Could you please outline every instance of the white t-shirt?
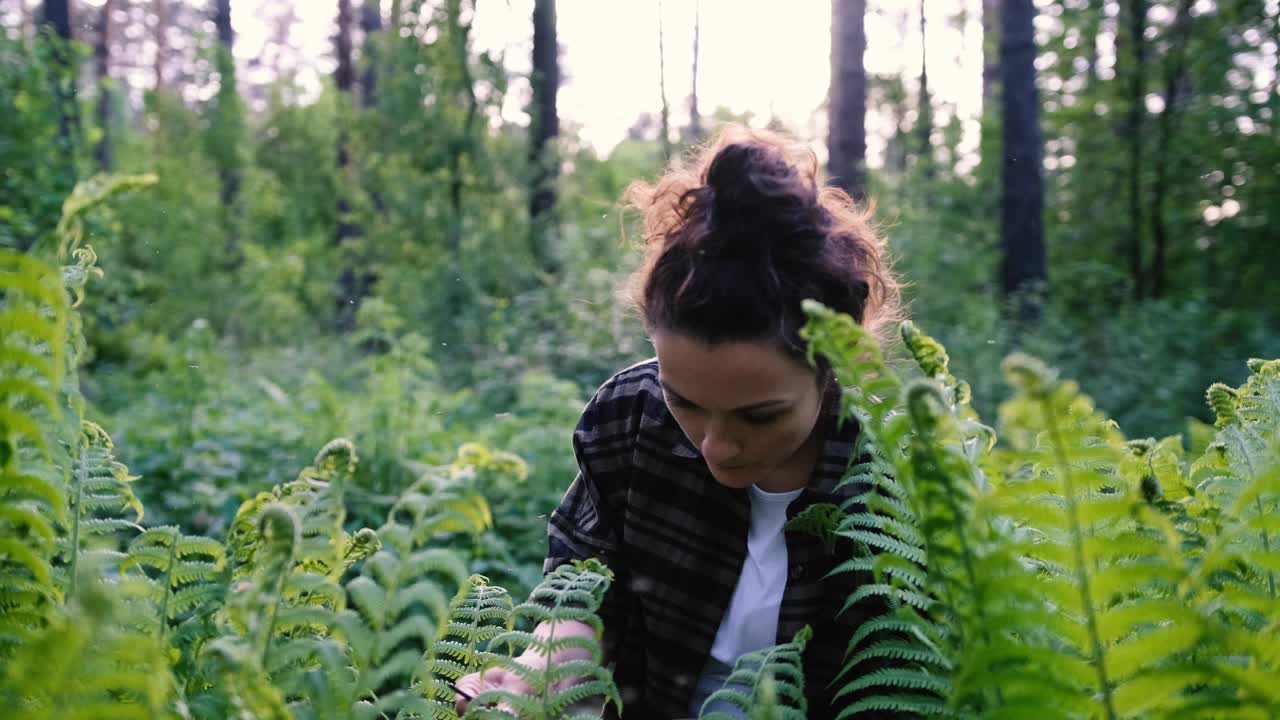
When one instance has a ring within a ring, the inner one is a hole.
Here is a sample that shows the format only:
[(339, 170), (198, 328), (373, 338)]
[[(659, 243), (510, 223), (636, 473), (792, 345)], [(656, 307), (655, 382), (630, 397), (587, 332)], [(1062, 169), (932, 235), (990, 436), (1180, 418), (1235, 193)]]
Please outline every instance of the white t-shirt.
[[(786, 508), (802, 493), (803, 489), (776, 493), (766, 492), (753, 485), (750, 489), (750, 522), (747, 554), (739, 580), (711, 648), (711, 657), (694, 693), (694, 703), (700, 706), (703, 699), (722, 685), (734, 663), (740, 655), (775, 645), (779, 612), (787, 578), (787, 552), (783, 527), (786, 521)], [(691, 708), (695, 715), (697, 708)]]

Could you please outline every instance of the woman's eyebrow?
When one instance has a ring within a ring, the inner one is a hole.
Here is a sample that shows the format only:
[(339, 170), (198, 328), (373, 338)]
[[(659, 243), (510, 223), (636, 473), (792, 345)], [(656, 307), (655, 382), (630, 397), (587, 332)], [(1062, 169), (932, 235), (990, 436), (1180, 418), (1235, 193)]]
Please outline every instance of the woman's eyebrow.
[[(747, 412), (769, 408), (773, 406), (784, 404), (788, 402), (785, 398), (778, 398), (758, 402), (736, 408), (730, 412)], [(697, 405), (690, 401), (683, 395), (670, 386), (665, 380), (660, 380), (660, 384), (668, 394), (685, 403), (691, 405)]]

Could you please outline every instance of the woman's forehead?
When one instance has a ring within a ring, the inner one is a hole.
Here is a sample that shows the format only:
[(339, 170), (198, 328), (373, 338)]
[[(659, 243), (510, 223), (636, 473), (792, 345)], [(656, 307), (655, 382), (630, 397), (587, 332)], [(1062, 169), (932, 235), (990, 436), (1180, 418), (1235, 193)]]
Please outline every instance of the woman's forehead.
[(812, 370), (802, 366), (773, 345), (762, 341), (743, 341), (709, 344), (687, 335), (665, 332), (654, 334), (653, 340), (657, 351), (660, 377), (666, 388), (686, 399), (710, 407), (734, 408), (774, 400), (789, 400), (806, 391), (814, 376)]

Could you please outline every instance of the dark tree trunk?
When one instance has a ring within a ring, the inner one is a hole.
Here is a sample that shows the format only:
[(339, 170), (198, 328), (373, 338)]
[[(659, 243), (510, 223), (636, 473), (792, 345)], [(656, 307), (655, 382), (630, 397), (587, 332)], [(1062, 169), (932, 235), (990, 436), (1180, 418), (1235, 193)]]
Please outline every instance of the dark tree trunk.
[(382, 29), (382, 18), (379, 0), (365, 0), (361, 8), (360, 24), (364, 37), (362, 52), (364, 64), (364, 72), (361, 79), (362, 106), (366, 108), (373, 107), (377, 103), (378, 51), (377, 35)]
[(43, 5), (41, 24), (51, 26), (56, 35), (65, 40), (72, 40), (71, 15), (70, 4), (69, 0), (44, 0)]
[[(220, 49), (227, 54), (228, 58), (233, 57), (232, 52), (234, 44), (234, 37), (231, 14), (231, 0), (216, 0), (215, 15), (215, 26)], [(234, 70), (234, 64), (231, 69)]]
[(111, 82), (109, 70), (111, 31), (111, 17), (113, 6), (112, 0), (105, 0), (100, 10), (99, 23), (99, 31), (95, 48), (95, 64), (99, 84), (96, 110), (101, 136), (95, 149), (95, 156), (99, 169), (104, 172), (110, 171), (112, 164), (112, 128), (111, 115), (112, 109)]
[(1170, 157), (1175, 151), (1171, 146), (1182, 103), (1181, 88), (1185, 79), (1186, 67), (1186, 50), (1191, 22), (1191, 0), (1182, 0), (1178, 5), (1172, 27), (1164, 80), (1165, 84), (1163, 94), (1164, 108), (1158, 119), (1156, 146), (1154, 155), (1155, 175), (1152, 196), (1151, 218), (1153, 242), (1153, 253), (1150, 271), (1151, 296), (1158, 298), (1165, 294), (1167, 281), (1168, 228), (1165, 218), (1165, 211)]
[(864, 62), (866, 47), (865, 22), (866, 0), (832, 0), (831, 79), (828, 102), (828, 173), (831, 182), (845, 190), (852, 197), (859, 200), (865, 199), (867, 193), (865, 120), (867, 96), (867, 83)]
[(76, 75), (70, 45), (73, 39), (70, 0), (46, 0), (43, 4), (41, 24), (59, 39), (53, 57), (55, 69), (55, 95), (57, 99), (59, 139), (64, 158), (69, 162), (74, 158), (74, 138), (79, 122), (76, 94)]
[(932, 107), (928, 83), (927, 60), (927, 42), (925, 4), (924, 0), (920, 0), (919, 8), (920, 12), (919, 24), (922, 44), (921, 53), (921, 66), (917, 115), (917, 128), (919, 151), (919, 160), (923, 165), (925, 177), (931, 177), (934, 171), (933, 164), (931, 137), (933, 126)]
[(1129, 86), (1129, 102), (1126, 126), (1129, 154), (1128, 190), (1127, 194), (1130, 224), (1128, 250), (1130, 269), (1133, 281), (1135, 299), (1141, 300), (1146, 294), (1146, 280), (1144, 276), (1143, 209), (1142, 184), (1142, 161), (1143, 123), (1146, 112), (1145, 105), (1145, 33), (1148, 0), (1128, 0), (1121, 6), (1128, 9), (1128, 24), (1130, 51), (1128, 72)]
[(1039, 293), (1047, 281), (1046, 256), (1043, 232), (1043, 198), (1042, 177), (1043, 147), (1039, 116), (1040, 109), (1035, 70), (1036, 48), (1033, 23), (1036, 12), (1032, 0), (1003, 0), (1000, 40), (1000, 79), (1002, 90), (1002, 125), (1003, 153), (1001, 192), (1002, 287), (1005, 293), (1019, 297), (1019, 320), (1032, 323), (1040, 317), (1042, 302)]
[(351, 0), (338, 0), (337, 30), (336, 39), (336, 51), (337, 67), (335, 73), (335, 82), (340, 92), (350, 93), (354, 83), (354, 75), (352, 57), (352, 19)]
[(533, 88), (529, 152), (530, 176), (530, 244), (532, 253), (542, 272), (553, 273), (559, 268), (553, 243), (556, 236), (557, 185), (559, 174), (559, 156), (556, 145), (559, 134), (557, 98), (560, 79), (555, 0), (535, 0), (533, 16), (532, 81)]
[(698, 104), (698, 96), (697, 89), (700, 31), (700, 0), (695, 0), (695, 18), (693, 42), (692, 67), (692, 86), (690, 98), (690, 139), (695, 143), (700, 142), (704, 136)]
[(339, 93), (338, 106), (339, 115), (336, 154), (337, 173), (336, 224), (336, 244), (339, 248), (339, 271), (335, 314), (337, 331), (344, 332), (354, 329), (356, 316), (363, 295), (361, 262), (357, 252), (341, 247), (360, 235), (360, 229), (351, 219), (352, 209), (347, 194), (352, 184), (349, 150), (348, 120), (351, 109), (351, 96), (354, 84), (354, 72), (352, 56), (352, 9), (350, 0), (338, 0), (335, 84)]
[(669, 127), (669, 109), (665, 87), (665, 57), (662, 1), (658, 1), (658, 32), (661, 105), (660, 114), (660, 143), (664, 164), (670, 161), (672, 154)]

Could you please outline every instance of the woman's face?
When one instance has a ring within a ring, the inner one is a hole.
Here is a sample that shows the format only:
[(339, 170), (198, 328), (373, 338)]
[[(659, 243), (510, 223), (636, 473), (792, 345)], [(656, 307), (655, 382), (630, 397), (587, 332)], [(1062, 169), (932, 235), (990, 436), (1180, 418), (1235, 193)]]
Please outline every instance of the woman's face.
[(659, 331), (651, 335), (657, 354), (659, 374), (668, 407), (688, 438), (701, 452), (714, 478), (725, 486), (742, 489), (759, 483), (764, 490), (777, 491), (802, 487), (811, 472), (817, 441), (815, 429), (823, 400), (814, 370), (797, 362), (767, 342), (743, 341), (711, 345), (679, 332)]

